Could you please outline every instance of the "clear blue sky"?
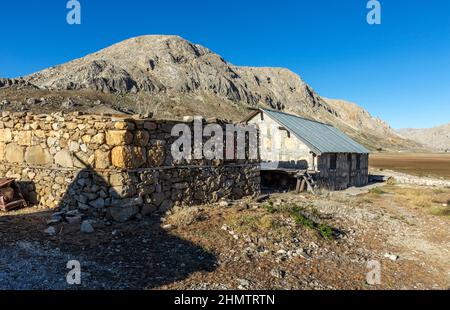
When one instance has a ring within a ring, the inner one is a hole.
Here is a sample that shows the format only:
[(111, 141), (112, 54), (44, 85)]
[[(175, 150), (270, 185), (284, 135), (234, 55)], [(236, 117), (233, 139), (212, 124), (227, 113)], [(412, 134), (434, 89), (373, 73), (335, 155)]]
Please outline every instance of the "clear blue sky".
[(0, 77), (16, 77), (77, 58), (127, 38), (147, 34), (177, 34), (191, 41), (208, 47), (236, 65), (287, 67), (299, 74), (322, 96), (346, 99), (357, 103), (388, 122), (395, 128), (410, 127), (428, 127), (450, 122), (450, 0), (382, 0), (382, 25), (370, 25), (366, 24), (366, 0), (285, 0), (281, 1), (249, 0), (160, 1), (144, 0), (80, 0), (82, 7), (82, 25), (69, 26), (66, 22), (66, 0), (15, 1), (3, 0), (0, 9), (0, 18), (2, 25), (0, 40)]

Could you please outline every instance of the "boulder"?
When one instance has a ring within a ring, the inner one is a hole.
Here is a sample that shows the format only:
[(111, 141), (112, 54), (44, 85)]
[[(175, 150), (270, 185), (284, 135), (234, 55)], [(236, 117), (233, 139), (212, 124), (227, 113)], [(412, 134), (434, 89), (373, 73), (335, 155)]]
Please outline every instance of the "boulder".
[(83, 233), (89, 234), (94, 232), (94, 229), (90, 221), (88, 220), (86, 220), (81, 223), (80, 231)]
[(108, 209), (112, 218), (115, 220), (113, 221), (121, 222), (125, 222), (132, 218), (134, 216), (139, 212), (139, 207), (136, 205), (126, 203), (122, 206), (120, 205), (116, 205)]
[(45, 233), (50, 236), (54, 236), (56, 233), (56, 229), (52, 226), (48, 227), (45, 231), (44, 229), (44, 233)]

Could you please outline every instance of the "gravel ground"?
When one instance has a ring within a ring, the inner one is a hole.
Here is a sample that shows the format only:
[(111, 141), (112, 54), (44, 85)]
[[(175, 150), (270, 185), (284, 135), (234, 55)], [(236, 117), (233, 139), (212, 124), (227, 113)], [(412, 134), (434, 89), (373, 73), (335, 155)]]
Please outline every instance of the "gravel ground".
[[(104, 285), (109, 279), (106, 277), (92, 277), (88, 270), (93, 270), (97, 274), (113, 275), (118, 270), (112, 270), (106, 267), (81, 256), (74, 257), (74, 255), (67, 254), (49, 244), (44, 243), (21, 241), (8, 246), (0, 248), (0, 290), (55, 290), (81, 288), (95, 288), (99, 289), (109, 287)], [(67, 269), (67, 263), (74, 259), (79, 260), (82, 267), (81, 277), (82, 281), (80, 286), (69, 285), (66, 278), (71, 269)], [(126, 288), (126, 283), (120, 283), (122, 286)]]
[[(230, 206), (211, 205), (199, 206), (196, 211), (179, 216), (179, 210), (168, 216), (157, 215), (136, 220), (123, 224), (109, 225), (101, 221), (94, 222), (95, 231), (91, 234), (81, 234), (79, 225), (57, 224), (55, 237), (44, 233), (52, 210), (27, 209), (0, 215), (0, 289), (241, 289), (446, 289), (450, 287), (450, 267), (448, 259), (450, 250), (449, 216), (436, 216), (404, 199), (409, 192), (419, 192), (441, 202), (449, 197), (450, 190), (435, 191), (430, 188), (404, 188), (400, 186), (380, 187), (382, 193), (365, 193), (355, 196), (344, 193), (323, 194), (319, 196), (301, 195), (290, 193), (273, 194), (267, 202), (259, 203), (249, 200), (230, 202)], [(300, 225), (288, 214), (281, 211), (285, 205), (295, 205), (310, 209), (312, 219), (335, 229), (333, 237), (329, 239), (320, 236), (316, 230)], [(368, 261), (380, 261), (382, 268), (382, 284), (370, 286), (366, 280)], [(68, 260), (78, 260), (81, 265), (81, 285), (69, 285), (66, 281)]]

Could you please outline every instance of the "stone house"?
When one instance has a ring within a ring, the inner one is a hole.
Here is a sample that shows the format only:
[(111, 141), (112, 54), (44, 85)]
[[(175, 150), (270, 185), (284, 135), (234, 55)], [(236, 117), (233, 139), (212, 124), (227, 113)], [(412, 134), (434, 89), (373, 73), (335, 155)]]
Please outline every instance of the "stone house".
[(259, 129), (259, 147), (262, 173), (267, 172), (282, 172), (289, 173), (302, 171), (312, 176), (315, 182), (320, 186), (335, 190), (341, 190), (351, 186), (365, 186), (368, 182), (368, 161), (369, 151), (336, 128), (330, 125), (279, 111), (261, 108), (256, 110), (245, 119), (245, 123), (257, 125)]

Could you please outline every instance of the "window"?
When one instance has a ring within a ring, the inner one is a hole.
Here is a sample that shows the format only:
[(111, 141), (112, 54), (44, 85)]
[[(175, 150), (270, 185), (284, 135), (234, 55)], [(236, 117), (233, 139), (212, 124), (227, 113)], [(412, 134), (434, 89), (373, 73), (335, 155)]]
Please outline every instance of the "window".
[(357, 154), (356, 159), (356, 169), (359, 170), (360, 170), (361, 166), (361, 155), (359, 154)]
[(330, 157), (330, 169), (332, 170), (336, 170), (337, 164), (337, 154), (331, 154)]

